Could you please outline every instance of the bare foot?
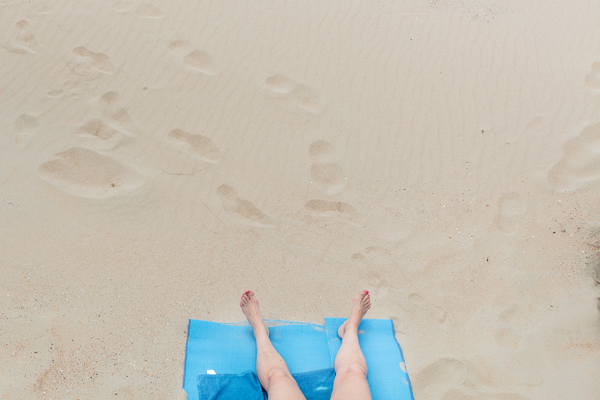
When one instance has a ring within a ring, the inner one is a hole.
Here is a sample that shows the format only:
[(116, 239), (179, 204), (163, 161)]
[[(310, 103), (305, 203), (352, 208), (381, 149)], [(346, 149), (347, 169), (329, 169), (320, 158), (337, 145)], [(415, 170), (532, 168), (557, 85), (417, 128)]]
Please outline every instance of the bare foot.
[(259, 310), (259, 305), (257, 299), (252, 291), (248, 291), (243, 294), (240, 302), (240, 306), (247, 319), (249, 323), (252, 327), (254, 332), (255, 338), (262, 333), (266, 333), (267, 336), (269, 336), (269, 331), (264, 323), (263, 319)]
[(339, 327), (338, 334), (341, 339), (348, 329), (357, 333), (358, 327), (364, 316), (371, 306), (369, 292), (366, 290), (360, 293), (353, 301), (353, 308), (350, 317)]

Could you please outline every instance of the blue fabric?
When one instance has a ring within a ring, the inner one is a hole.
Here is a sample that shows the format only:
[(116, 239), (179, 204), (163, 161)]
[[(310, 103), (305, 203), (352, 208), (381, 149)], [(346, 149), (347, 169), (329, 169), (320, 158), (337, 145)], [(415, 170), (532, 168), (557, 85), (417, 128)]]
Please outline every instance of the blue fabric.
[(198, 376), (197, 381), (199, 400), (267, 400), (266, 394), (262, 388), (258, 379), (254, 371), (247, 371), (240, 374), (224, 374), (214, 375), (206, 374)]
[[(214, 375), (206, 374), (197, 376), (198, 396), (198, 400), (267, 400), (267, 394), (262, 388), (255, 371), (247, 371), (240, 374), (224, 374)], [(335, 373), (333, 368), (298, 373), (292, 375), (298, 384), (300, 389), (308, 400), (329, 400), (332, 392)]]
[(331, 368), (319, 370), (292, 374), (302, 392), (306, 398), (306, 400), (329, 400), (333, 389), (333, 385), (335, 377), (335, 370)]
[[(235, 375), (243, 376), (248, 371), (256, 371), (256, 343), (250, 326), (235, 324), (225, 324), (196, 320), (189, 321), (183, 386), (190, 400), (205, 399), (199, 395), (200, 380), (208, 382), (232, 382)], [(271, 341), (286, 362), (290, 371), (309, 400), (329, 399), (335, 375), (333, 370), (334, 360), (341, 342), (336, 333), (344, 318), (326, 318), (326, 326), (282, 321), (275, 321), (282, 325), (269, 328)], [(368, 380), (373, 400), (395, 399), (406, 400), (413, 400), (409, 378), (405, 371), (402, 353), (394, 335), (392, 320), (382, 320), (364, 319), (359, 328), (359, 343), (367, 361), (368, 371)], [(212, 369), (216, 375), (206, 375)], [(249, 398), (245, 395), (237, 396), (241, 399)], [(222, 375), (234, 375), (228, 377)]]

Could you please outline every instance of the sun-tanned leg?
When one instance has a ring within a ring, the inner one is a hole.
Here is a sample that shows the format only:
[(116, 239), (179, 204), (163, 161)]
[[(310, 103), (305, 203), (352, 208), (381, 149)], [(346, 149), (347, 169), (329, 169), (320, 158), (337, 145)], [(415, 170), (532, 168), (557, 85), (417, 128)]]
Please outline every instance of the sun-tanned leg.
[(257, 345), (257, 374), (262, 387), (267, 391), (269, 400), (305, 400), (304, 396), (290, 373), (286, 363), (273, 346), (269, 337), (269, 332), (260, 313), (258, 302), (253, 292), (248, 291), (242, 295), (240, 306), (248, 321), (253, 329)]
[(358, 337), (358, 326), (371, 305), (368, 291), (362, 291), (353, 301), (353, 308), (350, 316), (338, 330), (339, 337), (342, 338), (342, 344), (336, 356), (334, 367), (336, 372), (331, 400), (366, 400), (371, 399), (371, 395), (367, 380), (367, 365), (363, 354), (360, 348)]

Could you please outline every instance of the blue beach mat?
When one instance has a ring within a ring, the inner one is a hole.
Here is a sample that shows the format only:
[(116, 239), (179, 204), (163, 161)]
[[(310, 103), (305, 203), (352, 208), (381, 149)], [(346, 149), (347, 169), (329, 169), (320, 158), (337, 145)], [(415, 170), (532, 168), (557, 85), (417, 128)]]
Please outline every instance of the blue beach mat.
[[(256, 399), (267, 399), (256, 377), (256, 343), (250, 326), (239, 324), (223, 324), (198, 320), (189, 321), (183, 385), (189, 400), (220, 399), (236, 399), (234, 395), (227, 397), (226, 390), (238, 390), (245, 395), (240, 398), (251, 399), (250, 393), (254, 393)], [(326, 325), (321, 325), (282, 321), (264, 320), (269, 325), (276, 325), (269, 328), (271, 341), (284, 360), (308, 400), (329, 399), (335, 375), (333, 368), (335, 357), (342, 342), (336, 332), (346, 318), (326, 318)], [(392, 320), (364, 319), (359, 327), (359, 341), (368, 366), (368, 380), (373, 400), (394, 399), (413, 400), (409, 377), (405, 371), (404, 361), (400, 347), (395, 338)]]

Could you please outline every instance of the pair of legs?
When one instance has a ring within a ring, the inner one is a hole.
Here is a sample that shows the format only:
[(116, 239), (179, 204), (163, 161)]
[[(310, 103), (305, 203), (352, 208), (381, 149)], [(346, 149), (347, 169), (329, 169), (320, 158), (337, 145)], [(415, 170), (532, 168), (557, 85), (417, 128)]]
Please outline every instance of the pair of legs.
[[(353, 306), (350, 316), (338, 330), (338, 334), (342, 340), (342, 344), (336, 356), (334, 366), (336, 373), (331, 400), (363, 400), (372, 399), (367, 381), (367, 365), (358, 340), (358, 327), (362, 319), (371, 305), (368, 291), (362, 291), (353, 301)], [(270, 400), (305, 400), (304, 396), (290, 373), (286, 363), (273, 346), (269, 338), (269, 332), (260, 313), (258, 301), (252, 292), (248, 291), (242, 295), (240, 305), (249, 322), (253, 329), (257, 345), (257, 373), (260, 383), (267, 392)]]

